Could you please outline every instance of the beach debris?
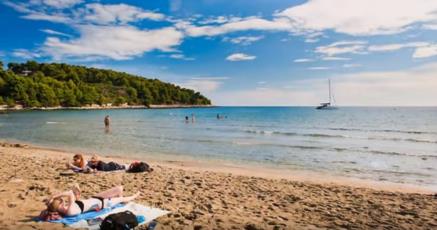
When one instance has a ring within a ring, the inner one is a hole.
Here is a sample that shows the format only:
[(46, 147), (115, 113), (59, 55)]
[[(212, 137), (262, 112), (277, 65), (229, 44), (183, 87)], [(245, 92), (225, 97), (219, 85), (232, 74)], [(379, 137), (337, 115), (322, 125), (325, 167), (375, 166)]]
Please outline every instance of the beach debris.
[(10, 208), (14, 208), (17, 207), (17, 203), (15, 202), (9, 202), (7, 206)]
[(60, 175), (63, 176), (72, 176), (76, 174), (75, 172), (71, 171), (64, 171), (60, 172)]

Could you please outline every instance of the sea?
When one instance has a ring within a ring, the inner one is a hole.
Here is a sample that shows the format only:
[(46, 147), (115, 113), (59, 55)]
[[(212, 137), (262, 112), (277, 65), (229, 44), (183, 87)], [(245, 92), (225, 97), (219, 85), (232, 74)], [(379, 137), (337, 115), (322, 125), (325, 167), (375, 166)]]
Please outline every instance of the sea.
[[(431, 107), (340, 107), (335, 110), (317, 110), (312, 107), (213, 107), (207, 108), (153, 109), (81, 110), (27, 111), (0, 113), (0, 140), (4, 141), (29, 143), (40, 146), (117, 156), (146, 157), (161, 160), (189, 160), (224, 163), (280, 169), (305, 170), (331, 175), (415, 185), (437, 188), (437, 108)], [(106, 129), (103, 122), (105, 115), (110, 115), (111, 123), (110, 129)]]

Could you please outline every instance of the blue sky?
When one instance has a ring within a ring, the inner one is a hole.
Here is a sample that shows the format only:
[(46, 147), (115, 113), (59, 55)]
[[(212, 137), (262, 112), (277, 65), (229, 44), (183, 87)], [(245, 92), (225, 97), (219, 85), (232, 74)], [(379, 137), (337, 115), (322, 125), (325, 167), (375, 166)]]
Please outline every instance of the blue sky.
[(289, 0), (255, 0), (251, 1), (235, 0), (112, 1), (84, 0), (39, 0), (17, 1), (2, 0), (0, 6), (0, 25), (3, 32), (0, 38), (0, 59), (4, 62), (22, 62), (30, 59), (45, 62), (62, 62), (118, 70), (171, 82), (197, 90), (211, 98), (216, 105), (314, 105), (327, 100), (327, 79), (332, 79), (335, 98), (338, 105), (437, 105), (437, 1), (431, 0)]

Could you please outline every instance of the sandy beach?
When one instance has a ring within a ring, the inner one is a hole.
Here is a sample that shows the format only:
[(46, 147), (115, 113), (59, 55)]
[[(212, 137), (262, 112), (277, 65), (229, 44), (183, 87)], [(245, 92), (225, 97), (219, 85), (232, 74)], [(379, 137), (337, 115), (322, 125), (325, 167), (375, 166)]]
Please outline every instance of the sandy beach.
[[(68, 189), (72, 184), (77, 183), (81, 186), (84, 197), (116, 185), (123, 185), (127, 194), (141, 191), (142, 195), (137, 202), (142, 204), (169, 210), (171, 214), (157, 219), (156, 229), (376, 229), (437, 229), (437, 199), (433, 194), (418, 190), (406, 189), (402, 193), (400, 188), (393, 189), (367, 184), (348, 186), (343, 183), (322, 183), (322, 180), (307, 181), (280, 178), (280, 176), (264, 176), (259, 172), (250, 176), (250, 170), (233, 170), (214, 168), (201, 168), (179, 162), (152, 162), (153, 173), (128, 174), (122, 172), (112, 173), (78, 174), (63, 177), (60, 173), (65, 171), (65, 162), (71, 159), (73, 153), (29, 146), (21, 144), (12, 144), (2, 143), (0, 149), (0, 182), (2, 186), (0, 190), (0, 229), (64, 229), (62, 225), (32, 221), (44, 207), (42, 200), (46, 197), (59, 191)], [(115, 158), (116, 162), (127, 163), (133, 159)]]

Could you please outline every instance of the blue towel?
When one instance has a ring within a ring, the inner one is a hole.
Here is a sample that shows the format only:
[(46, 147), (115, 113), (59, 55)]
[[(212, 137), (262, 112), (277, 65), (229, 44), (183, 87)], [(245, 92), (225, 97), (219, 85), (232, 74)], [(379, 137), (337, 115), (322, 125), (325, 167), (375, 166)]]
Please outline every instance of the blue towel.
[(117, 204), (117, 205), (97, 211), (92, 211), (80, 214), (75, 216), (67, 217), (62, 218), (62, 219), (50, 221), (48, 222), (57, 223), (62, 223), (66, 225), (70, 225), (82, 220), (87, 220), (94, 219), (99, 216), (110, 212), (111, 211), (115, 208), (123, 207), (126, 204)]

